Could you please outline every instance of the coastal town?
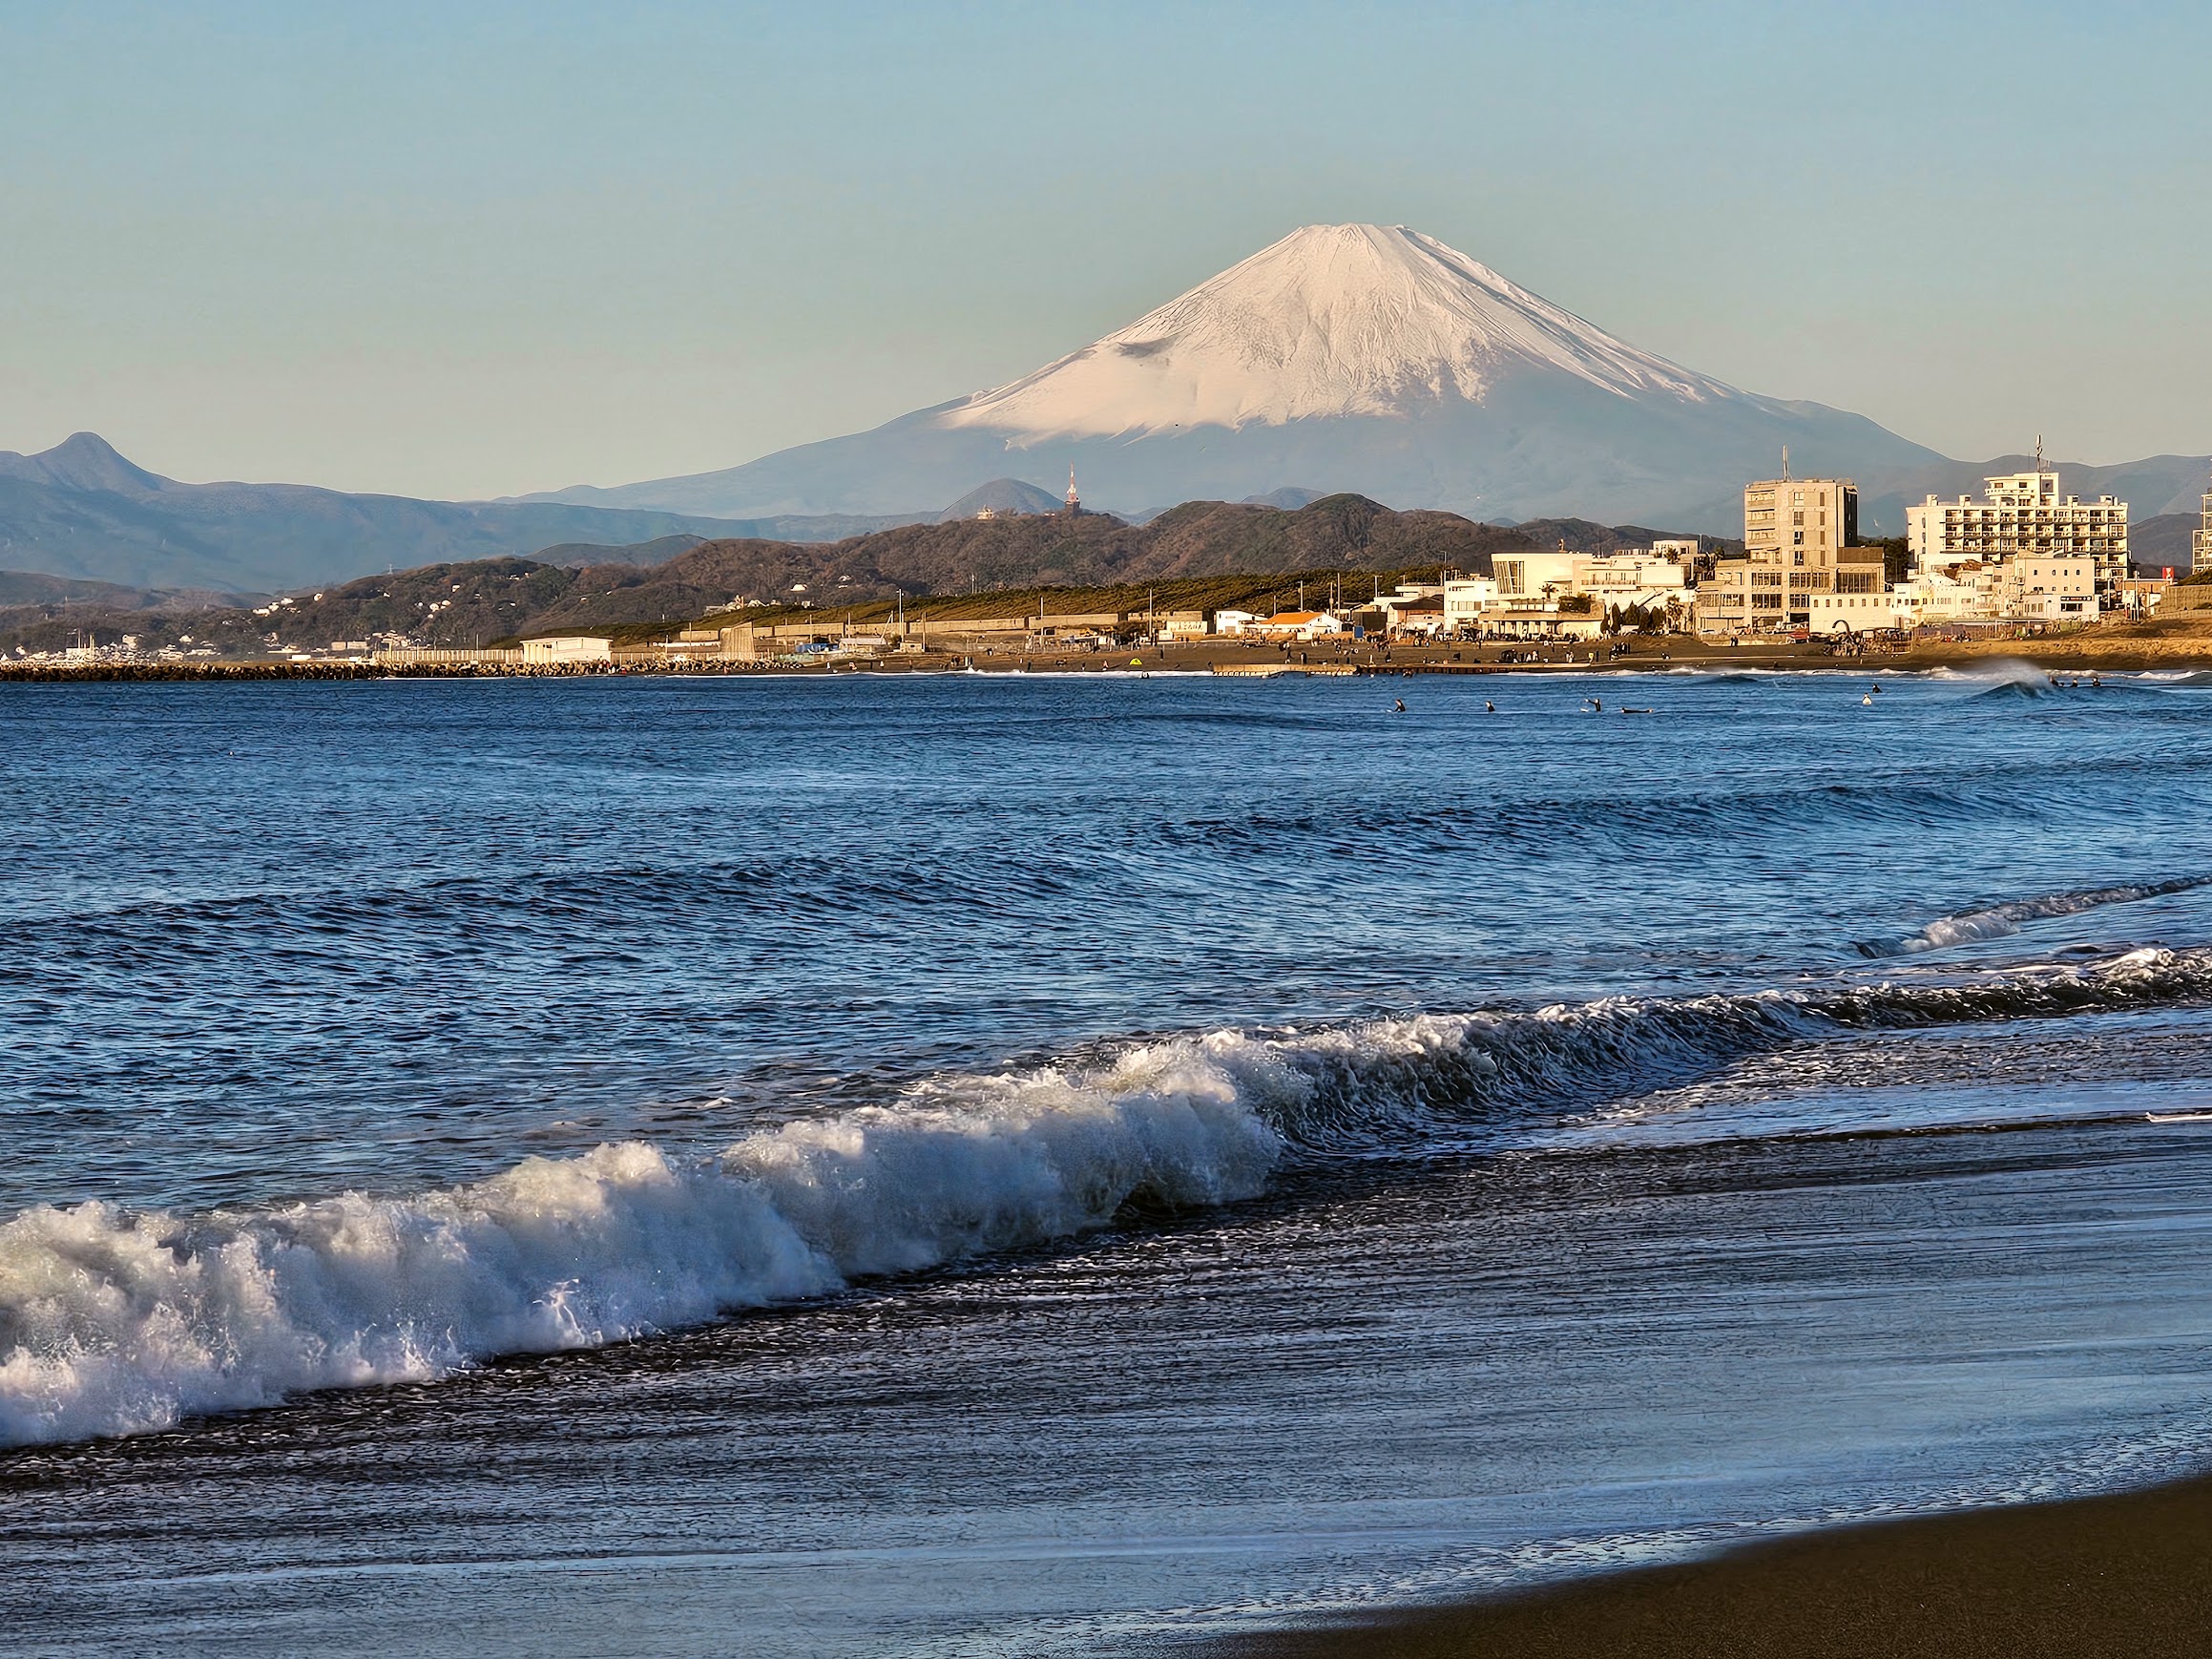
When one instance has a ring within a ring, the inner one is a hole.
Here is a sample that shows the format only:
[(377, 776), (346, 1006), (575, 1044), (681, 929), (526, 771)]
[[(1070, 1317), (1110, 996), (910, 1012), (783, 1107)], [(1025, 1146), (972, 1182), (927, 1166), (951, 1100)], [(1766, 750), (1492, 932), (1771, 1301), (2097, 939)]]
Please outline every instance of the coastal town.
[[(1177, 602), (1177, 583), (1134, 597), (1040, 587), (972, 596), (957, 606), (903, 596), (886, 604), (824, 606), (802, 595), (742, 598), (676, 628), (558, 632), (470, 646), (433, 642), (404, 631), (238, 658), (190, 639), (148, 650), (131, 634), (13, 656), (0, 671), (257, 667), (279, 673), (567, 676), (596, 673), (834, 671), (871, 667), (990, 670), (1178, 667), (1234, 674), (1441, 670), (1581, 664), (1631, 656), (1693, 661), (1715, 655), (1882, 656), (2025, 641), (2048, 643), (2212, 609), (2212, 587), (2131, 561), (2127, 502), (2068, 494), (2039, 452), (2031, 471), (1986, 477), (1982, 494), (1909, 504), (1903, 538), (1862, 538), (1857, 487), (1847, 477), (1794, 477), (1788, 472), (1743, 486), (1741, 547), (1692, 537), (1654, 537), (1646, 547), (1500, 551), (1482, 574), (1444, 568), (1386, 580), (1322, 572), (1286, 579), (1276, 605)], [(2212, 571), (2212, 488), (2192, 538), (2194, 568)], [(302, 598), (274, 598), (251, 614), (280, 623)], [(1072, 481), (1063, 514), (1084, 514)], [(433, 623), (444, 601), (431, 599), (423, 620)]]

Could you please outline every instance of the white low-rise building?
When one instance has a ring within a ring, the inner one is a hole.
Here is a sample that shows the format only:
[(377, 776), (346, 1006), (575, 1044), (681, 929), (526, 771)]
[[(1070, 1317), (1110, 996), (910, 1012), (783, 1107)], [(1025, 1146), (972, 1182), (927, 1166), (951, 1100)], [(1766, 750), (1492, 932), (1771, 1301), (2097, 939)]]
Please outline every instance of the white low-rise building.
[(525, 663), (543, 663), (548, 664), (611, 661), (611, 646), (608, 639), (593, 636), (561, 636), (524, 640), (521, 644), (521, 661)]
[(1500, 599), (1498, 583), (1494, 578), (1448, 578), (1443, 585), (1444, 625), (1447, 632), (1454, 634), (1476, 634), (1483, 628), (1485, 615), (1498, 608)]
[(1993, 617), (1994, 568), (1977, 564), (1955, 567), (1948, 574), (1938, 572), (1912, 576), (1896, 584), (1889, 596), (1897, 626), (1907, 628), (1955, 621), (1989, 620)]
[(1900, 620), (1894, 591), (1874, 593), (1816, 593), (1809, 596), (1809, 628), (1815, 638), (1883, 631), (1910, 625)]
[(1537, 602), (1574, 592), (1578, 564), (1586, 562), (1587, 556), (1561, 551), (1503, 554), (1493, 556), (1492, 567), (1501, 605), (1512, 607), (1534, 601)]
[(2096, 620), (2099, 613), (2097, 560), (2088, 556), (2056, 557), (2018, 556), (2005, 561), (1996, 570), (1993, 597), (1994, 614), (2001, 619), (2032, 621)]
[(1639, 553), (1587, 557), (1574, 574), (1574, 591), (1592, 597), (1602, 615), (1617, 620), (1630, 616), (1686, 619), (1692, 595), (1686, 564)]
[(1270, 639), (1308, 641), (1348, 633), (1346, 623), (1333, 613), (1324, 612), (1295, 611), (1279, 613), (1254, 622), (1251, 630)]

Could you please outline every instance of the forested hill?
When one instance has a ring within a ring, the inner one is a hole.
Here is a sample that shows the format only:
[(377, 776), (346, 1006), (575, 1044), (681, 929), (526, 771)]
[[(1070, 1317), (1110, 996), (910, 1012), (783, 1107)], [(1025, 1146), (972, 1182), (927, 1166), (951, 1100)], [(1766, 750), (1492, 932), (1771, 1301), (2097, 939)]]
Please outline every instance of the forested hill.
[(742, 600), (829, 606), (901, 594), (915, 597), (1029, 587), (1075, 587), (1224, 575), (1336, 571), (1350, 575), (1412, 571), (1487, 573), (1495, 553), (1564, 545), (1578, 552), (1648, 545), (1660, 532), (1563, 519), (1508, 529), (1436, 512), (1394, 512), (1358, 495), (1334, 495), (1292, 511), (1259, 505), (1189, 502), (1137, 527), (1106, 514), (1006, 516), (899, 527), (827, 545), (744, 539), (707, 540), (652, 565), (632, 562), (647, 550), (555, 548), (547, 556), (441, 563), (358, 580), (244, 610), (70, 600), (58, 596), (0, 609), (0, 649), (51, 649), (84, 632), (108, 640), (129, 632), (151, 645), (175, 643), (185, 635), (229, 653), (403, 636), (427, 644), (470, 644), (527, 635), (685, 621)]

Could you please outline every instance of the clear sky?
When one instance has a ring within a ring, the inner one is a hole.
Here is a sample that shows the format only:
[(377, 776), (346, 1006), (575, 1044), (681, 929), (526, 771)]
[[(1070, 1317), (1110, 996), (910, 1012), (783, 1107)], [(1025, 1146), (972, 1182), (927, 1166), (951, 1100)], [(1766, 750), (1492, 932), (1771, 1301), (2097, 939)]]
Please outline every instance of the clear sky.
[(1007, 380), (1120, 325), (1304, 222), (1401, 221), (1437, 236), (1632, 342), (1755, 390), (1847, 407), (1961, 458), (2026, 448), (2041, 430), (2055, 455), (2097, 462), (2212, 449), (2212, 14), (2181, 4), (1686, 5), (788, 4), (73, 4), (0, 0), (0, 449), (34, 450), (92, 428), (156, 471), (465, 497), (724, 467)]

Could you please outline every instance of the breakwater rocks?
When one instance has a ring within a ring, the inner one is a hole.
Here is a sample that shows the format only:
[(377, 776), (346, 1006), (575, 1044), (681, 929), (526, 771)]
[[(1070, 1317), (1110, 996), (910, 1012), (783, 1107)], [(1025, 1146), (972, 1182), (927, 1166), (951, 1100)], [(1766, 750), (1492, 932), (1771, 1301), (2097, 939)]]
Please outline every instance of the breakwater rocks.
[(390, 671), (374, 665), (350, 663), (0, 663), (0, 682), (87, 682), (192, 681), (363, 680), (386, 678)]
[(390, 679), (567, 678), (590, 676), (651, 674), (716, 675), (763, 672), (765, 665), (730, 663), (652, 665), (564, 664), (529, 665), (418, 664), (400, 666), (345, 662), (53, 663), (0, 662), (0, 682), (79, 682), (320, 681), (355, 681)]

